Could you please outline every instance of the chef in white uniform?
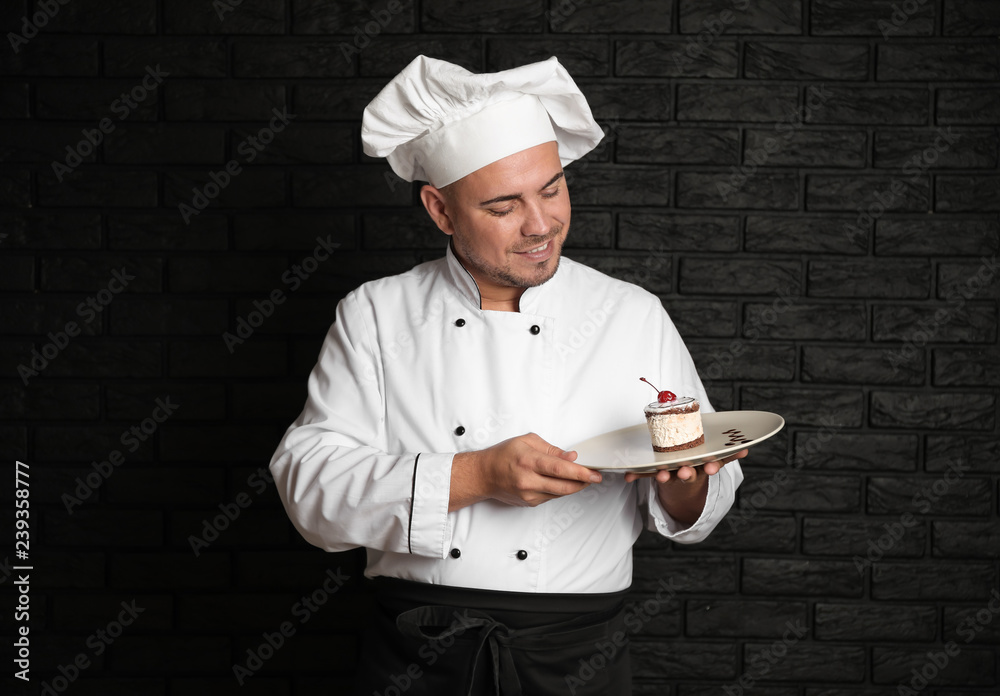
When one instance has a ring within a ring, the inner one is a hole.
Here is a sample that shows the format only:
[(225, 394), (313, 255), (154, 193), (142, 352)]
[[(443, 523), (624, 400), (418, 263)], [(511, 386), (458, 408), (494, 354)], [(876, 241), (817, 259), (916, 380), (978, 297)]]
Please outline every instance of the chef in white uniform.
[[(572, 443), (643, 421), (643, 407), (656, 397), (640, 376), (677, 395), (698, 397), (704, 412), (713, 411), (686, 347), (656, 295), (561, 256), (572, 212), (563, 167), (589, 152), (603, 136), (581, 92), (556, 58), (493, 74), (473, 74), (451, 64), (419, 55), (365, 109), (362, 134), (366, 154), (386, 157), (399, 177), (430, 183), (420, 189), (424, 207), (448, 239), (444, 256), (398, 275), (366, 283), (342, 299), (309, 381), (306, 407), (281, 440), (270, 466), (289, 517), (307, 541), (332, 553), (365, 546), (369, 558), (365, 575), (376, 580), (384, 624), (369, 635), (358, 693), (410, 693), (542, 693), (544, 688), (565, 691), (579, 658), (594, 654), (596, 637), (613, 635), (632, 576), (632, 546), (644, 526), (678, 543), (704, 540), (729, 510), (742, 477), (738, 461), (728, 460), (650, 477), (597, 473), (576, 463)], [(573, 693), (628, 693), (627, 649), (621, 648), (608, 666)], [(559, 662), (548, 663), (530, 650), (531, 630), (551, 647), (552, 635), (583, 631)], [(443, 633), (442, 605), (467, 618)], [(456, 645), (436, 649), (445, 632)]]

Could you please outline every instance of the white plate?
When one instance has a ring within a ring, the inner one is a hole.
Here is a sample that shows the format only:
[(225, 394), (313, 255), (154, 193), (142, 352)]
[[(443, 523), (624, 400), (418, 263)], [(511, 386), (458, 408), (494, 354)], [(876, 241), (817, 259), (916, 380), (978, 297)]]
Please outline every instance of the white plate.
[[(675, 470), (685, 465), (696, 466), (760, 443), (779, 432), (784, 425), (784, 419), (777, 414), (763, 411), (727, 411), (701, 414), (706, 441), (697, 447), (671, 452), (657, 452), (653, 450), (647, 423), (643, 423), (603, 434), (582, 442), (569, 449), (577, 451), (576, 463), (598, 471), (646, 473), (664, 469)], [(738, 440), (732, 438), (734, 430), (738, 432)]]

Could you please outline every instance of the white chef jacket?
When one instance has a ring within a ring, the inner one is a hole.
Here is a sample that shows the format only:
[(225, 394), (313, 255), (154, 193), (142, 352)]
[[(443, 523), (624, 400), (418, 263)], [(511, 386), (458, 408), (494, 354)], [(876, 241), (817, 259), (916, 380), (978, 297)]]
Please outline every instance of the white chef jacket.
[(737, 460), (710, 477), (706, 503), (700, 518), (688, 527), (672, 519), (662, 507), (649, 478), (626, 484), (623, 475), (603, 473), (603, 482), (535, 507), (515, 507), (489, 499), (448, 513), (452, 459), (456, 452), (481, 449), (530, 431), (564, 450), (595, 435), (644, 422), (643, 408), (656, 394), (637, 378), (644, 376), (662, 389), (699, 399), (703, 412), (713, 411), (686, 347), (657, 297), (639, 287), (613, 278), (563, 256), (551, 280), (523, 291), (518, 312), (482, 310), (478, 285), (449, 247), (444, 258), (418, 265), (406, 273), (365, 283), (341, 300), (309, 381), (304, 411), (286, 432), (270, 464), (279, 494), (294, 525), (308, 542), (333, 553), (363, 546), (368, 554), (367, 577), (388, 576), (427, 583), (518, 592), (594, 593), (624, 590), (632, 583), (632, 546), (644, 525), (677, 543), (695, 543), (705, 538), (728, 512), (743, 476)]

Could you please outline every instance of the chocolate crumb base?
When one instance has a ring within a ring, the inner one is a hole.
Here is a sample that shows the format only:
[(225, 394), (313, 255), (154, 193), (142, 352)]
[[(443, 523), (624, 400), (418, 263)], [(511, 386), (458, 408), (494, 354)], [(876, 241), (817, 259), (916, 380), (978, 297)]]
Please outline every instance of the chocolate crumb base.
[(658, 447), (654, 445), (653, 446), (654, 451), (659, 452), (670, 452), (694, 448), (704, 443), (704, 433), (696, 439), (686, 443), (669, 447)]

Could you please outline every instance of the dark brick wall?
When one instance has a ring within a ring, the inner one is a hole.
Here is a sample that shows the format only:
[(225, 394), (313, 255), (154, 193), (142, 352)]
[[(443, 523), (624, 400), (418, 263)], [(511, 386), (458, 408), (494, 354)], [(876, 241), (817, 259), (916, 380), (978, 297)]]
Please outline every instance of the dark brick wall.
[[(659, 293), (691, 348), (719, 409), (768, 409), (784, 414), (788, 428), (744, 462), (746, 478), (737, 507), (706, 543), (684, 548), (644, 535), (636, 549), (634, 597), (642, 603), (667, 579), (682, 588), (676, 599), (653, 608), (633, 638), (638, 694), (701, 695), (872, 696), (910, 692), (946, 696), (997, 694), (1000, 687), (1000, 604), (992, 598), (1000, 580), (997, 282), (1000, 91), (1000, 2), (985, 0), (541, 0), (383, 2), (130, 0), (4, 0), (0, 54), (0, 286), (5, 293), (0, 333), (0, 437), (6, 467), (17, 457), (31, 465), (32, 685), (45, 681), (75, 695), (337, 694), (351, 675), (370, 597), (361, 582), (362, 553), (324, 555), (298, 539), (261, 469), (303, 402), (305, 381), (340, 296), (362, 282), (440, 255), (444, 240), (417, 205), (416, 190), (360, 151), (361, 109), (387, 79), (421, 52), (477, 70), (498, 70), (556, 54), (575, 76), (609, 134), (605, 145), (568, 170), (576, 217), (568, 254)], [(248, 649), (267, 656), (266, 634), (283, 645), (240, 687), (232, 665), (248, 665)], [(12, 548), (5, 537), (2, 627), (11, 635)], [(317, 238), (337, 247), (328, 261), (314, 261)], [(195, 188), (213, 199), (204, 211), (192, 207)], [(11, 483), (1, 488), (5, 510), (14, 507)], [(30, 693), (8, 676), (5, 657), (6, 691)], [(247, 138), (265, 138), (287, 121), (262, 150)]]

